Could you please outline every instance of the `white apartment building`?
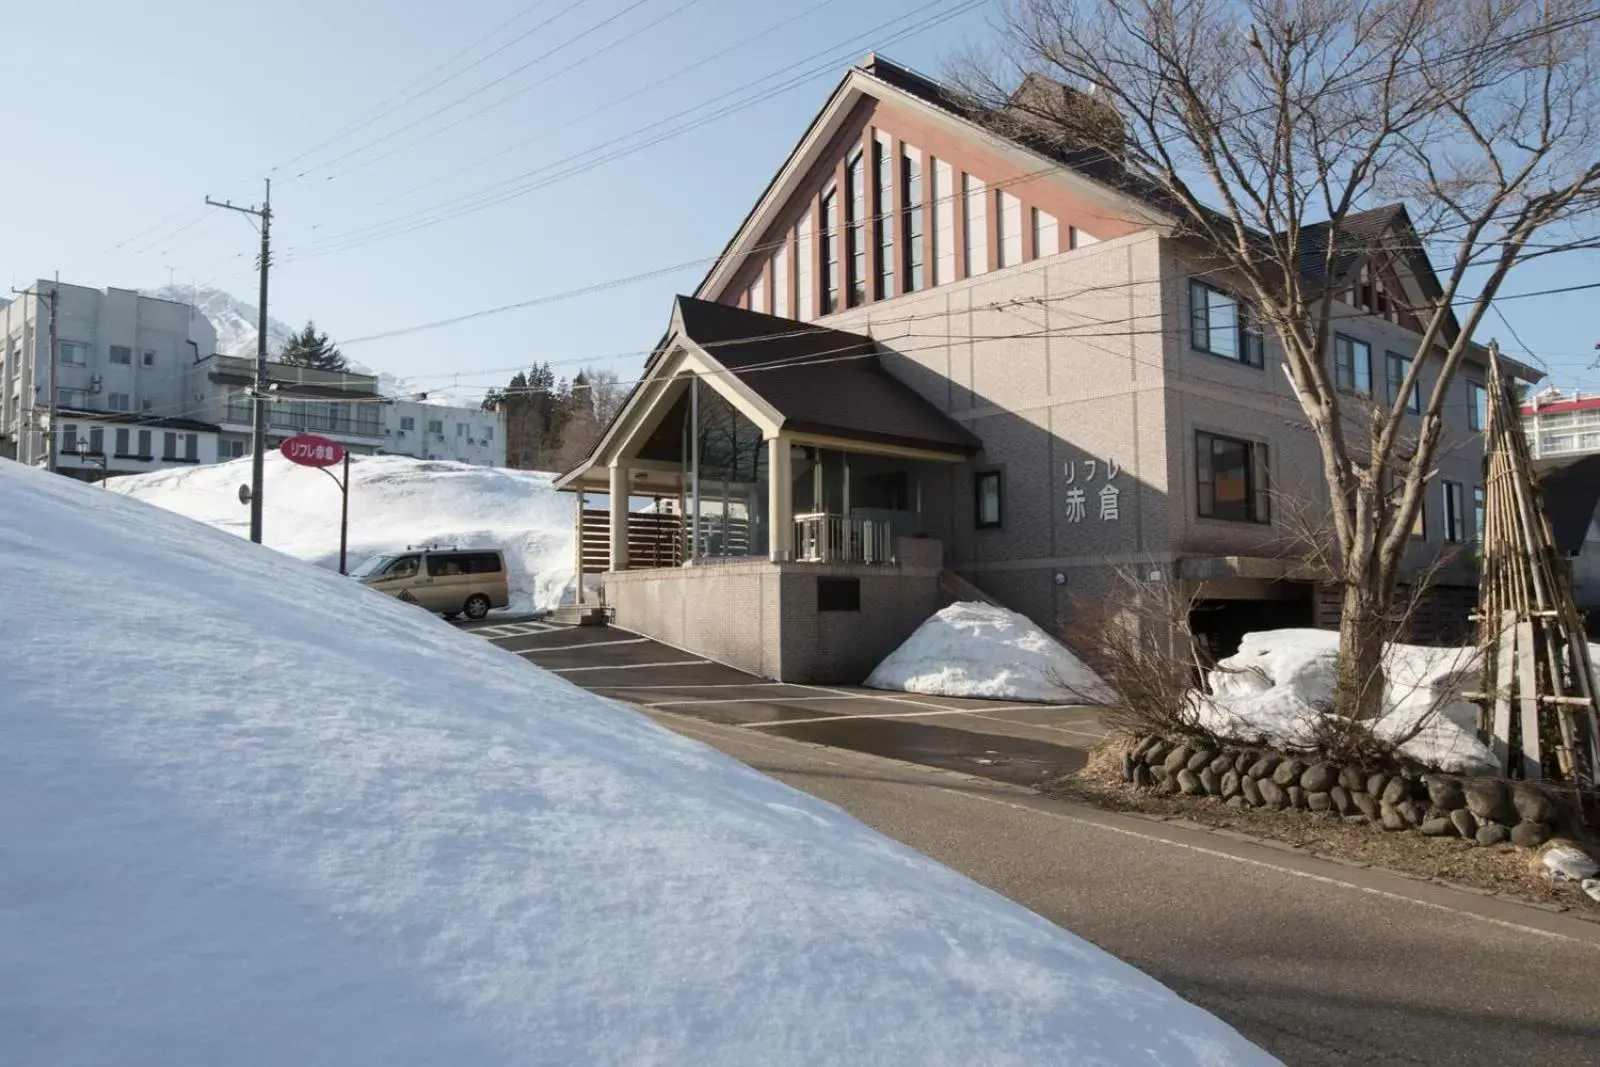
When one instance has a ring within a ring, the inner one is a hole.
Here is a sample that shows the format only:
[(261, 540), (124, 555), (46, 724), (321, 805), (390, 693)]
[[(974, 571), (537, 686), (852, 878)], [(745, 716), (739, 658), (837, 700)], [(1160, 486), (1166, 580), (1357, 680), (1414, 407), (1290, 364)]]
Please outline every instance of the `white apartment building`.
[(1600, 394), (1587, 394), (1581, 391), (1565, 393), (1553, 387), (1540, 392), (1521, 408), (1524, 430), (1534, 458), (1543, 459), (1600, 453)]
[[(179, 465), (206, 464), (248, 455), (253, 427), (254, 359), (215, 354), (216, 330), (193, 306), (116, 288), (101, 289), (42, 280), (0, 308), (0, 457), (43, 466), (53, 433), (58, 471), (89, 480)], [(267, 364), (272, 402), (268, 410), (267, 447), (275, 450), (285, 438), (308, 431), (340, 442), (353, 454), (387, 453), (504, 467), (506, 454), (503, 413), (385, 397), (375, 374), (323, 371), (274, 361)], [(49, 293), (59, 292), (55, 427), (50, 426), (49, 386), (50, 348)]]
[(457, 407), (412, 400), (395, 399), (383, 409), (384, 443), (380, 451), (432, 460), (447, 460), (503, 468), (506, 464), (506, 445), (503, 413), (472, 407)]
[[(170, 465), (206, 463), (216, 460), (219, 430), (195, 404), (190, 386), (194, 366), (215, 347), (216, 335), (210, 323), (189, 305), (147, 297), (129, 289), (96, 289), (40, 279), (0, 309), (0, 456), (35, 465), (44, 465), (52, 436), (61, 472), (92, 480), (108, 474), (135, 473)], [(54, 289), (58, 300), (55, 426), (50, 421), (50, 294)]]

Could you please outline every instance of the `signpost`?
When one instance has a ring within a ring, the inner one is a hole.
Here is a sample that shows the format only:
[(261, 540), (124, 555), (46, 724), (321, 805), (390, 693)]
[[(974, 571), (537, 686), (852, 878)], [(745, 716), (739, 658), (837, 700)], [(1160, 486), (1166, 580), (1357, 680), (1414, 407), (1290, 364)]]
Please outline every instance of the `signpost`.
[[(312, 434), (300, 434), (284, 440), (280, 447), (281, 453), (292, 462), (304, 466), (320, 468), (339, 485), (342, 497), (340, 535), (340, 574), (347, 574), (347, 543), (349, 488), (349, 454), (340, 443)], [(328, 468), (343, 463), (343, 480)]]

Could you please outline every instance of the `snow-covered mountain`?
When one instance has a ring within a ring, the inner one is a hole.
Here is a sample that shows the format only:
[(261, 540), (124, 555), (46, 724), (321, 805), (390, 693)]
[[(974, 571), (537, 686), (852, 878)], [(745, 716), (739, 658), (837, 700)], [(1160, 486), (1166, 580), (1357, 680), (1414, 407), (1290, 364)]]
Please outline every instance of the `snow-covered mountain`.
[[(193, 305), (208, 319), (216, 331), (218, 354), (245, 357), (254, 356), (257, 345), (258, 307), (220, 289), (202, 284), (190, 285), (170, 285), (143, 291), (146, 296)], [(297, 331), (285, 323), (269, 315), (267, 323), (269, 357), (274, 357)]]
[[(256, 352), (259, 315), (257, 305), (244, 301), (223, 290), (204, 284), (189, 285), (169, 285), (141, 291), (147, 296), (193, 305), (211, 323), (217, 334), (217, 352), (223, 355), (253, 358)], [(375, 370), (347, 357), (349, 370), (356, 373), (377, 375), (380, 394), (409, 397), (419, 391), (419, 386), (408, 380)], [(269, 358), (275, 358), (299, 330), (268, 314), (267, 325)], [(441, 395), (430, 402), (448, 405), (466, 403)]]

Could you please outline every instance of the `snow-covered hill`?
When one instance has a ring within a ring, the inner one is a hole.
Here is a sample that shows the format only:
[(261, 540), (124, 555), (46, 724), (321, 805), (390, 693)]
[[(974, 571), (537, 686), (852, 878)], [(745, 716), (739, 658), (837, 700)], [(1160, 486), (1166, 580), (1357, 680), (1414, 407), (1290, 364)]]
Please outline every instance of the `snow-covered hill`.
[[(352, 456), (348, 566), (352, 569), (371, 555), (425, 543), (448, 543), (463, 547), (498, 547), (506, 553), (513, 611), (557, 606), (573, 575), (573, 502), (551, 490), (552, 475), (392, 456)], [(295, 466), (276, 452), (266, 456), (263, 531), (267, 546), (330, 569), (338, 569), (339, 493), (334, 481), (317, 469)], [(238, 501), (238, 487), (251, 481), (249, 457), (211, 466), (167, 470), (109, 480), (108, 488), (247, 538), (250, 510)]]
[(827, 805), (436, 619), (360, 585), (113, 493), (10, 462), (0, 466), (0, 603), (29, 609), (0, 645), (0, 960), (0, 1061), (7, 1064), (454, 1065), (836, 1065), (1263, 1065), (1274, 1062), (1223, 1023), (1106, 952)]

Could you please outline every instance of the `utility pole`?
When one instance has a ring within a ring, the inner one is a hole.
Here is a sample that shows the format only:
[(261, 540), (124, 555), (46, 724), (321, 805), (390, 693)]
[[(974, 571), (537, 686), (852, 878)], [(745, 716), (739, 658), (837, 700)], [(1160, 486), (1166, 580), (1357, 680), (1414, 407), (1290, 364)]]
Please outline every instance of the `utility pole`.
[(267, 366), (268, 283), (270, 259), (270, 226), (272, 214), (270, 204), (270, 177), (265, 182), (265, 198), (261, 208), (237, 206), (228, 201), (218, 202), (207, 196), (204, 202), (210, 206), (226, 208), (258, 219), (261, 241), (259, 257), (259, 293), (257, 358), (253, 404), (252, 478), (250, 504), (250, 538), (258, 544), (262, 541), (264, 461), (267, 423), (266, 408), (269, 385)]
[[(57, 378), (59, 358), (59, 272), (56, 272), (48, 297), (48, 304), (50, 309), (47, 384), (48, 394), (46, 404), (48, 429), (43, 436), (46, 469), (53, 473), (57, 470), (57, 451), (55, 446), (57, 399)], [(37, 404), (32, 412), (32, 419), (37, 420)], [(12, 289), (14, 293), (26, 294), (27, 290)], [(35, 286), (34, 295), (36, 299), (40, 296)]]

